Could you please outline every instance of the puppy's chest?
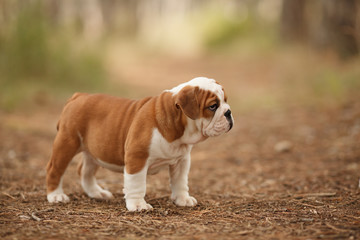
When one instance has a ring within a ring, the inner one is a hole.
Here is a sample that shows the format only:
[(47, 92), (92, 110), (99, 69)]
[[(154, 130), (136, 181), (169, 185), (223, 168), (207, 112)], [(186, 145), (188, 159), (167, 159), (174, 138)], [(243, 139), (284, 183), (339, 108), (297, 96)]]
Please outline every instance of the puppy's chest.
[(149, 166), (149, 174), (153, 174), (157, 173), (160, 169), (169, 165), (173, 165), (180, 161), (189, 154), (192, 148), (192, 145), (184, 144), (180, 144), (178, 140), (170, 143), (165, 139), (157, 129), (154, 129), (150, 145), (148, 162)]

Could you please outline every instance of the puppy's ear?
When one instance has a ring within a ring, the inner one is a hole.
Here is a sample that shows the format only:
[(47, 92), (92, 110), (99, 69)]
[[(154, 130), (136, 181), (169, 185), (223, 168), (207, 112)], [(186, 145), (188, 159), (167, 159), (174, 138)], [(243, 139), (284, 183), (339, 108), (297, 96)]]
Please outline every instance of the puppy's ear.
[(178, 93), (176, 97), (175, 102), (176, 107), (181, 109), (186, 116), (193, 120), (199, 118), (200, 114), (200, 110), (199, 103), (197, 97), (198, 97), (199, 87), (187, 86), (186, 86)]

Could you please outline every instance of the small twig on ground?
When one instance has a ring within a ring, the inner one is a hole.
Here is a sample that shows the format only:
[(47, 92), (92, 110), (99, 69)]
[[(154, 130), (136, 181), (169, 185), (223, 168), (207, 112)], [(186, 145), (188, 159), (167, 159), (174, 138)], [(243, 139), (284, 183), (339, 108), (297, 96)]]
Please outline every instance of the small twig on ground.
[(324, 207), (325, 206), (320, 206), (322, 205), (318, 206), (317, 206), (309, 204), (303, 203), (298, 203), (301, 205), (314, 208)]
[(129, 226), (134, 228), (144, 235), (145, 235), (145, 232), (139, 227), (134, 224), (134, 223), (123, 220), (120, 220), (120, 222), (124, 223)]
[(29, 216), (25, 215), (21, 215), (19, 216), (21, 220), (30, 220), (31, 218)]
[(36, 213), (31, 213), (31, 217), (35, 220), (37, 221), (41, 221), (41, 218), (38, 217), (34, 214)]
[(328, 193), (324, 192), (326, 193), (311, 193), (297, 194), (293, 196), (296, 198), (311, 197), (332, 197), (336, 195), (336, 192)]
[(25, 195), (22, 193), (20, 193), (20, 197), (21, 196), (23, 200), (26, 200)]
[(344, 229), (342, 229), (332, 225), (329, 223), (325, 223), (326, 225), (327, 226), (332, 229), (338, 231), (344, 232), (348, 232), (350, 230)]
[(9, 194), (5, 192), (2, 192), (2, 194), (12, 199), (16, 199), (16, 198)]
[(245, 235), (253, 232), (255, 230), (246, 230), (242, 231), (236, 233), (239, 235)]

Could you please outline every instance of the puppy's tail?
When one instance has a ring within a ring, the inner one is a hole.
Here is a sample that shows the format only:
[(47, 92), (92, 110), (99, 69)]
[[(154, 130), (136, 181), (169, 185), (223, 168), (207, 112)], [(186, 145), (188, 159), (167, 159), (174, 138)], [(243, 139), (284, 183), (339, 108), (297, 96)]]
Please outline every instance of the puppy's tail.
[(73, 94), (71, 98), (69, 98), (66, 104), (67, 104), (72, 101), (78, 98), (79, 96), (87, 94), (85, 93), (81, 93), (77, 92)]
[[(78, 98), (79, 96), (87, 94), (85, 93), (81, 93), (77, 92), (73, 94), (71, 98), (68, 99), (64, 107), (64, 108), (63, 112), (64, 111), (68, 104)], [(59, 120), (56, 127), (57, 131), (59, 131), (60, 121), (61, 120)]]

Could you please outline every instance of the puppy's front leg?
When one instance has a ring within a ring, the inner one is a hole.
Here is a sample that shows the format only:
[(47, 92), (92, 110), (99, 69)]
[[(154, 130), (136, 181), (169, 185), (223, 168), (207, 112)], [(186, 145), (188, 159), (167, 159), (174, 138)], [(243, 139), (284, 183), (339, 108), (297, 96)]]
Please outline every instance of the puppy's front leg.
[(125, 195), (126, 205), (127, 209), (130, 211), (137, 211), (153, 209), (151, 205), (146, 203), (144, 199), (146, 192), (146, 179), (148, 167), (144, 166), (142, 170), (140, 172), (133, 174), (128, 174), (126, 170), (126, 168), (124, 168), (124, 187), (123, 191)]
[(194, 206), (197, 204), (197, 200), (193, 197), (189, 195), (188, 180), (188, 175), (190, 168), (191, 157), (190, 156), (190, 151), (186, 156), (175, 164), (174, 165), (170, 165), (169, 169), (170, 177), (170, 184), (172, 192), (171, 199), (174, 200), (175, 204), (179, 206)]

